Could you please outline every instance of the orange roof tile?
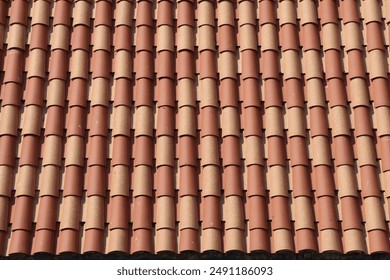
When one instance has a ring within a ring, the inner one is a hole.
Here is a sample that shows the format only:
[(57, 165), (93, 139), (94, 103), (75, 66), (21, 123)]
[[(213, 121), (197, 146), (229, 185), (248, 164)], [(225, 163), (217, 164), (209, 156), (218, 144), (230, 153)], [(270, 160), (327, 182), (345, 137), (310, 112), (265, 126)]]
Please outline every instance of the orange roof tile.
[(97, 252), (101, 253), (222, 252), (286, 252), (390, 253), (389, 227), (390, 169), (390, 90), (388, 76), (388, 33), (390, 20), (386, 4), (375, 0), (232, 1), (146, 0), (90, 1), (0, 0), (0, 256)]

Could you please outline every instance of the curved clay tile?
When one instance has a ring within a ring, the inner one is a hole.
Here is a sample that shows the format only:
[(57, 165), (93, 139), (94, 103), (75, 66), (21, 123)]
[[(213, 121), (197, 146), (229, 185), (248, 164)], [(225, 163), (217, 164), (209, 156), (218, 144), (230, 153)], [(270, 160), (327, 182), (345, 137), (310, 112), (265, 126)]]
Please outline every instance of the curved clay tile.
[(48, 26), (41, 24), (37, 24), (33, 26), (32, 27), (30, 45), (30, 50), (37, 49), (47, 50), (48, 38), (47, 34), (48, 30)]
[(31, 15), (32, 19), (31, 23), (33, 27), (36, 24), (40, 24), (44, 25), (49, 26), (50, 8), (50, 2), (44, 1), (36, 1), (33, 5)]
[(64, 25), (70, 27), (71, 23), (71, 3), (68, 1), (65, 0), (61, 1), (57, 1), (57, 2), (54, 9), (53, 22), (53, 26), (60, 25)]
[(25, 47), (27, 39), (25, 35), (26, 31), (26, 27), (24, 25), (20, 24), (14, 24), (9, 27), (9, 28), (8, 49), (14, 49), (12, 48), (24, 50), (26, 46)]
[(251, 25), (256, 26), (256, 9), (254, 3), (251, 1), (241, 1), (238, 5), (238, 12), (239, 10), (238, 19), (238, 26), (241, 27), (244, 25)]
[(253, 122), (254, 118), (256, 120), (260, 120), (261, 116), (261, 113), (259, 108), (252, 106), (250, 107), (245, 108), (244, 113), (244, 135), (245, 137), (252, 136), (257, 136), (261, 137), (262, 135), (262, 130), (261, 132), (262, 126), (262, 121), (257, 122)]
[(367, 43), (367, 51), (369, 52), (376, 49), (383, 50), (384, 50), (385, 46), (384, 37), (383, 39), (382, 23), (375, 22), (371, 22), (366, 25)]
[(95, 7), (95, 12), (96, 10), (94, 25), (96, 27), (100, 25), (104, 25), (110, 27), (111, 27), (112, 15), (111, 1), (97, 1)]
[(265, 1), (261, 1), (260, 0), (258, 9), (259, 11), (259, 21), (260, 25), (268, 24), (272, 24), (276, 25), (276, 10), (275, 3), (274, 1), (266, 0)]
[[(279, 77), (279, 70), (280, 72), (279, 65), (279, 56), (278, 52), (274, 51), (264, 51), (266, 52), (262, 52), (261, 56), (260, 65), (260, 69), (262, 74), (262, 78), (265, 79), (271, 79), (269, 78), (278, 79)], [(264, 66), (267, 65), (267, 67)]]
[(259, 93), (260, 85), (261, 82), (257, 79), (251, 78), (247, 78), (249, 79), (245, 79), (242, 86), (244, 94), (243, 103), (242, 103), (244, 108), (251, 107), (260, 107), (261, 102), (260, 99), (261, 98)]
[(91, 4), (87, 1), (81, 0), (83, 1), (76, 1), (73, 10), (73, 27), (80, 25), (90, 26), (91, 8)]
[(122, 26), (120, 25), (131, 27), (132, 25), (132, 21), (133, 17), (132, 15), (133, 7), (133, 3), (130, 1), (120, 1), (116, 3), (115, 14), (115, 26)]
[(364, 1), (362, 6), (364, 14), (363, 15), (364, 19), (366, 23), (377, 22), (379, 22), (379, 24), (382, 20), (382, 14), (380, 6), (381, 5), (377, 2), (379, 1)]
[(334, 78), (327, 81), (326, 94), (329, 101), (329, 107), (332, 108), (336, 106), (345, 107), (347, 107), (347, 99), (346, 95), (345, 82), (343, 79), (338, 78)]
[(177, 79), (181, 79), (185, 78), (192, 79), (194, 78), (194, 70), (195, 66), (194, 57), (194, 53), (191, 51), (182, 51), (177, 54), (176, 64), (177, 78)]
[(161, 166), (157, 169), (156, 174), (157, 178), (156, 189), (156, 197), (165, 196), (175, 197), (174, 180), (174, 169), (170, 166)]
[(248, 24), (246, 24), (240, 27), (239, 38), (239, 46), (241, 51), (248, 50), (258, 51), (258, 39), (256, 33), (256, 27)]
[[(306, 24), (301, 27), (302, 29), (303, 36), (302, 37), (302, 43), (303, 51), (312, 50), (320, 50), (320, 43), (318, 33), (318, 28), (316, 24)], [(313, 2), (311, 1), (303, 1), (306, 2)]]
[(333, 141), (335, 146), (335, 153), (337, 156), (335, 159), (335, 164), (336, 166), (343, 165), (348, 165), (353, 166), (353, 154), (352, 147), (351, 145), (349, 136), (341, 135), (340, 136), (336, 136)]
[(213, 51), (206, 50), (201, 52), (200, 57), (200, 72), (199, 74), (201, 79), (206, 78), (212, 78), (216, 79), (216, 73), (217, 75), (216, 66), (216, 55), (214, 51)]
[(313, 24), (317, 25), (318, 23), (318, 19), (316, 2), (315, 1), (307, 0), (303, 0), (305, 1), (301, 1), (298, 5), (298, 15), (300, 16), (301, 20), (300, 24), (304, 27), (309, 26)]
[(233, 27), (235, 27), (234, 7), (232, 2), (228, 1), (222, 1), (218, 3), (217, 12), (218, 26), (219, 28), (224, 25), (229, 25)]
[(113, 106), (115, 107), (121, 105), (128, 107), (132, 106), (131, 105), (132, 97), (133, 94), (132, 89), (132, 80), (124, 78), (119, 78), (115, 80), (114, 98), (114, 102)]
[(259, 60), (257, 56), (256, 52), (255, 52), (251, 50), (246, 50), (241, 52), (242, 60), (242, 76), (241, 74), (242, 79), (253, 78), (258, 78), (259, 74), (259, 67), (257, 61)]
[(13, 1), (11, 6), (10, 9), (10, 16), (9, 23), (10, 25), (15, 24), (21, 24), (26, 26), (27, 24), (28, 10), (28, 2), (23, 0), (16, 0), (18, 1)]
[(91, 38), (90, 30), (89, 26), (82, 25), (78, 25), (73, 27), (72, 37), (71, 42), (71, 47), (73, 51), (78, 50), (80, 50), (89, 51), (90, 43), (90, 36)]
[(349, 77), (350, 79), (357, 78), (361, 78), (366, 79), (366, 69), (363, 58), (363, 54), (361, 51), (355, 50), (351, 50), (348, 54), (348, 61)]
[(371, 117), (370, 107), (360, 106), (355, 108), (354, 107), (355, 125), (355, 135), (356, 137), (363, 136), (373, 136), (373, 134), (372, 125), (370, 121)]
[(63, 50), (58, 49), (51, 52), (50, 61), (52, 61), (49, 68), (49, 80), (55, 79), (59, 79), (65, 81), (67, 78), (68, 60), (68, 56), (67, 52)]
[(1, 111), (0, 128), (0, 135), (5, 136), (3, 135), (17, 136), (17, 132), (19, 125), (19, 124), (18, 120), (15, 120), (15, 116), (19, 115), (19, 110), (17, 106), (7, 105), (8, 106), (3, 106)]
[(115, 32), (113, 36), (113, 42), (115, 51), (125, 50), (130, 51), (132, 50), (132, 28), (129, 26), (124, 25), (120, 25), (115, 28)]
[(360, 22), (360, 16), (358, 8), (356, 2), (351, 0), (348, 0), (344, 1), (340, 4), (342, 8), (342, 17), (344, 24), (352, 22)]
[(157, 115), (158, 113), (158, 119), (156, 129), (156, 136), (174, 136), (174, 109), (170, 107), (166, 106), (160, 106), (161, 110), (158, 110)]
[(217, 43), (219, 47), (219, 52), (221, 53), (225, 51), (229, 51), (234, 52), (236, 51), (236, 36), (232, 35), (235, 33), (235, 29), (233, 26), (227, 25), (223, 25), (218, 28), (218, 38)]
[(214, 28), (215, 21), (214, 8), (214, 2), (208, 1), (201, 1), (198, 5), (198, 22), (197, 24), (199, 28), (204, 27), (205, 24)]
[(153, 3), (148, 1), (137, 1), (136, 9), (137, 13), (136, 18), (136, 27), (138, 28), (142, 26), (154, 27), (153, 26), (153, 8), (152, 10)]
[(59, 24), (60, 25), (56, 25), (53, 27), (53, 31), (50, 37), (50, 40), (51, 50), (60, 49), (64, 50), (68, 50), (69, 42), (69, 38), (70, 34), (68, 26), (61, 25)]
[[(163, 1), (159, 2), (157, 10), (157, 19), (156, 26), (158, 27), (162, 25), (173, 26), (173, 3), (169, 1)], [(181, 5), (185, 5), (183, 4), (188, 2), (185, 2)]]
[[(215, 51), (216, 50), (216, 46), (215, 42), (216, 40), (215, 35), (215, 31), (214, 26), (206, 25), (199, 26), (198, 24), (198, 28), (201, 28), (201, 31), (198, 32), (198, 49), (201, 55), (205, 50)], [(203, 1), (200, 3), (207, 3), (207, 1)]]
[(373, 50), (368, 53), (368, 65), (369, 75), (370, 79), (383, 78), (387, 78), (388, 65), (385, 62), (385, 60), (381, 61), (384, 57), (385, 53), (383, 51), (379, 50), (375, 49), (377, 50)]
[(296, 31), (296, 25), (294, 24), (288, 23), (290, 24), (285, 24), (281, 26), (281, 41), (282, 51), (290, 50), (294, 50), (298, 51), (299, 45), (299, 41), (298, 34)]
[(339, 20), (338, 14), (337, 7), (335, 2), (331, 0), (327, 0), (325, 1), (321, 1), (319, 4), (319, 15), (321, 22), (322, 26), (328, 23), (332, 23), (337, 24)]
[(94, 27), (94, 31), (92, 35), (93, 39), (93, 51), (104, 50), (108, 52), (112, 51), (111, 50), (111, 32), (110, 27), (103, 25), (99, 25)]
[(185, 25), (193, 26), (194, 22), (194, 16), (193, 7), (193, 3), (189, 1), (179, 1), (179, 3), (177, 5), (177, 14), (179, 15), (177, 18), (177, 27), (181, 28), (184, 24)]
[(0, 139), (0, 147), (2, 148), (2, 152), (0, 154), (0, 163), (3, 165), (13, 167), (15, 164), (16, 150), (16, 146), (17, 142), (15, 137), (14, 136), (6, 135), (2, 135)]

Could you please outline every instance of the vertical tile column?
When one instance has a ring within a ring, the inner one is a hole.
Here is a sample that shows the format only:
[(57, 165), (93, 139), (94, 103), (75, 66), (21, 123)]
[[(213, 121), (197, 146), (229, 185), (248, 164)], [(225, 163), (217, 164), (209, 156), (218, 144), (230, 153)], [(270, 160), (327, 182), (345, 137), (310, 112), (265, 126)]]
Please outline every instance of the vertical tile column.
[[(74, 3), (73, 12), (73, 28), (71, 38), (70, 79), (70, 84), (68, 96), (68, 104), (66, 120), (66, 140), (64, 152), (65, 162), (65, 170), (62, 202), (60, 210), (60, 229), (57, 253), (81, 253), (81, 214), (82, 200), (84, 193), (84, 176), (86, 131), (86, 112), (88, 89), (89, 70), (90, 30), (91, 6), (90, 2), (81, 0)], [(57, 36), (52, 39), (53, 43), (65, 46), (67, 41), (65, 36)]]
[(92, 87), (90, 109), (88, 117), (89, 131), (89, 136), (87, 148), (87, 156), (88, 160), (87, 164), (86, 199), (86, 213), (84, 213), (85, 219), (83, 252), (95, 252), (104, 253), (105, 225), (105, 210), (107, 182), (107, 164), (108, 112), (110, 92), (111, 66), (111, 34), (112, 12), (112, 5), (111, 1), (103, 1), (96, 1), (93, 37), (92, 69)]
[(200, 141), (202, 150), (201, 159), (202, 202), (202, 211), (203, 215), (202, 220), (202, 251), (222, 251), (221, 218), (221, 191), (220, 172), (219, 115), (219, 110), (217, 78), (217, 68), (216, 47), (215, 8), (214, 3), (210, 1), (198, 1), (198, 19), (197, 23), (198, 33), (198, 48), (200, 64), (198, 89), (200, 93), (201, 104), (200, 115), (201, 137)]
[(136, 81), (135, 88), (136, 92), (135, 101), (135, 139), (134, 162), (134, 176), (132, 213), (132, 226), (131, 253), (142, 251), (151, 253), (153, 251), (152, 228), (152, 216), (153, 208), (152, 204), (153, 190), (152, 184), (154, 159), (153, 158), (153, 147), (154, 143), (153, 136), (153, 122), (154, 118), (153, 109), (154, 54), (153, 39), (154, 34), (153, 30), (154, 26), (153, 15), (153, 2), (142, 0), (137, 2), (136, 7), (137, 12), (136, 19), (136, 50), (135, 65)]
[(284, 95), (286, 99), (286, 105), (288, 121), (288, 136), (290, 159), (290, 166), (292, 175), (293, 203), (295, 237), (296, 251), (301, 251), (305, 250), (318, 251), (317, 240), (315, 234), (314, 216), (312, 202), (312, 191), (310, 179), (306, 134), (306, 127), (305, 103), (301, 79), (302, 73), (300, 55), (300, 49), (296, 21), (296, 8), (295, 1), (285, 1), (279, 2), (279, 21), (281, 38), (282, 58), (282, 69), (284, 84)]
[(179, 171), (179, 252), (188, 251), (192, 251), (199, 252), (200, 248), (199, 239), (199, 220), (198, 193), (199, 189), (198, 184), (198, 156), (197, 149), (196, 100), (194, 84), (195, 65), (194, 48), (190, 47), (186, 37), (193, 41), (194, 35), (194, 10), (192, 1), (178, 1), (177, 19), (178, 33), (177, 39), (178, 49), (176, 65), (177, 65), (177, 81), (178, 118)]
[(235, 3), (225, 0), (219, 2), (217, 7), (218, 11), (218, 43), (219, 49), (218, 68), (220, 84), (219, 90), (221, 103), (220, 105), (221, 109), (222, 147), (223, 178), (222, 183), (224, 194), (223, 216), (224, 226), (224, 252), (236, 250), (246, 252), (245, 235), (245, 219), (243, 205), (243, 186), (241, 160), (241, 140), (239, 111), (238, 94), (236, 40)]
[(358, 198), (358, 191), (355, 173), (354, 158), (352, 147), (351, 125), (349, 115), (341, 55), (341, 47), (339, 27), (339, 21), (336, 3), (330, 0), (324, 0), (320, 2), (320, 17), (322, 28), (322, 42), (325, 61), (325, 74), (327, 83), (326, 92), (329, 101), (331, 133), (332, 133), (334, 153), (335, 158), (334, 163), (337, 179), (338, 196), (340, 200), (344, 250), (345, 253), (352, 251), (366, 251), (366, 246), (363, 236), (362, 220), (361, 211)]
[[(49, 68), (49, 78), (47, 92), (45, 136), (43, 147), (43, 153), (41, 177), (41, 183), (39, 195), (39, 205), (34, 239), (32, 253), (44, 252), (46, 253), (55, 254), (57, 232), (58, 204), (59, 190), (61, 183), (60, 176), (62, 163), (62, 159), (64, 128), (64, 114), (66, 87), (66, 81), (68, 77), (68, 53), (69, 43), (70, 15), (71, 6), (70, 1), (55, 1), (52, 38), (62, 38), (63, 44), (59, 44), (56, 40), (52, 39), (51, 46), (51, 52)], [(34, 43), (38, 45), (47, 43), (48, 26), (43, 23), (38, 29), (42, 29), (40, 36), (32, 37), (30, 47), (33, 48), (32, 39), (36, 38)], [(45, 19), (48, 22), (49, 13)], [(39, 5), (33, 7), (40, 9)], [(45, 34), (45, 38), (41, 37)]]
[[(42, 124), (42, 111), (46, 73), (45, 67), (46, 63), (47, 33), (49, 14), (50, 3), (43, 1), (36, 1), (33, 5), (32, 32), (32, 42), (28, 56), (28, 67), (22, 128), (21, 151), (19, 163), (18, 181), (16, 182), (15, 203), (13, 210), (14, 221), (12, 225), (12, 233), (9, 251), (9, 254), (16, 253), (23, 253), (30, 254), (32, 237), (34, 205), (37, 180), (37, 175), (40, 153), (40, 140)], [(22, 77), (22, 73), (19, 73), (20, 77)], [(33, 40), (37, 35), (36, 41)]]
[[(164, 251), (176, 252), (177, 243), (176, 230), (176, 217), (175, 190), (174, 177), (175, 155), (174, 149), (175, 141), (174, 125), (175, 109), (175, 77), (174, 54), (173, 8), (173, 2), (164, 0), (158, 2), (157, 7), (157, 98), (156, 161), (157, 174), (156, 189), (156, 230), (155, 249), (156, 253)], [(178, 26), (178, 43), (181, 43), (184, 27)], [(192, 36), (191, 30), (186, 30), (185, 36)], [(180, 9), (181, 2), (178, 3)]]
[[(12, 185), (16, 183), (14, 181), (15, 165), (16, 149), (19, 123), (22, 92), (22, 82), (25, 55), (27, 23), (28, 5), (27, 1), (11, 1), (10, 9), (9, 28), (9, 34), (7, 50), (5, 57), (4, 66), (5, 70), (2, 87), (3, 96), (0, 123), (0, 151), (2, 151), (0, 155), (0, 173), (4, 176), (5, 180), (1, 182), (0, 189), (0, 207), (4, 216), (0, 218), (1, 223), (0, 227), (1, 243), (1, 254), (5, 253), (8, 233), (8, 218), (9, 214)], [(17, 234), (19, 239), (24, 240), (29, 238), (29, 233), (21, 229)], [(28, 251), (28, 239), (21, 246), (25, 248), (17, 248), (11, 250), (15, 251)], [(28, 196), (20, 199), (32, 200)]]
[[(9, 200), (11, 196), (11, 182), (12, 166), (8, 166), (1, 162), (0, 169), (0, 174), (5, 180), (0, 183), (0, 207), (2, 215), (0, 217), (0, 256), (5, 255), (6, 241), (7, 237), (8, 227)], [(6, 29), (9, 1), (3, 0), (0, 3), (0, 54), (3, 58), (4, 45), (4, 41)], [(3, 108), (2, 107), (0, 117), (0, 127), (2, 128), (4, 125), (4, 121), (2, 119)], [(4, 102), (6, 94), (4, 91), (3, 96), (3, 101), (2, 105), (4, 106)], [(0, 139), (4, 134), (0, 129)], [(3, 84), (1, 84), (0, 87), (3, 93)], [(0, 63), (4, 66), (4, 62), (3, 59)], [(19, 104), (19, 100), (17, 100), (17, 105)]]
[[(377, 3), (365, 2), (362, 3), (375, 4), (374, 11), (366, 20), (367, 36), (367, 47), (369, 48), (368, 57), (368, 62), (370, 65), (369, 71), (370, 87), (370, 95), (373, 99), (374, 110), (376, 117), (376, 122), (377, 128), (376, 133), (377, 141), (379, 144), (381, 160), (381, 170), (383, 179), (382, 181), (383, 187), (385, 191), (384, 196), (387, 201), (388, 209), (385, 209), (389, 216), (390, 210), (390, 127), (390, 93), (388, 71), (388, 66), (381, 64), (378, 65), (378, 59), (386, 59), (390, 50), (383, 45), (383, 39), (382, 35), (374, 39), (377, 35), (371, 33), (373, 28), (377, 31), (379, 23), (378, 18)], [(387, 13), (385, 21), (388, 31), (390, 26), (390, 13)], [(368, 35), (373, 35), (370, 42)], [(388, 7), (389, 3), (384, 3)]]
[(306, 89), (308, 101), (307, 105), (310, 123), (310, 138), (312, 149), (312, 165), (314, 176), (313, 189), (315, 189), (315, 197), (318, 208), (318, 215), (315, 220), (318, 222), (319, 248), (320, 252), (332, 251), (333, 252), (342, 252), (342, 246), (339, 231), (339, 226), (336, 205), (336, 200), (335, 185), (332, 172), (332, 158), (330, 150), (329, 128), (327, 118), (327, 106), (324, 88), (324, 77), (322, 67), (320, 42), (317, 11), (315, 1), (311, 0), (305, 0), (300, 2), (301, 16), (301, 24), (303, 55), (303, 65), (305, 76)]
[(111, 165), (110, 192), (110, 199), (108, 215), (108, 241), (107, 252), (111, 252), (118, 251), (128, 253), (130, 248), (129, 232), (130, 212), (130, 175), (131, 123), (132, 91), (133, 68), (132, 51), (132, 43), (133, 29), (132, 16), (133, 5), (131, 1), (123, 0), (116, 1), (115, 14), (114, 53), (115, 68), (114, 66), (115, 92), (113, 110), (112, 116), (113, 120), (112, 134), (113, 148)]
[(241, 63), (241, 85), (244, 97), (242, 107), (244, 118), (243, 131), (244, 141), (243, 146), (246, 170), (247, 181), (246, 192), (249, 219), (248, 224), (249, 246), (248, 251), (270, 251), (268, 216), (267, 198), (265, 181), (264, 157), (261, 106), (259, 75), (259, 67), (257, 25), (255, 12), (256, 10), (256, 4), (251, 0), (239, 1), (238, 7), (239, 19), (239, 35)]
[[(381, 252), (389, 252), (390, 248), (385, 215), (382, 200), (382, 195), (377, 172), (377, 157), (375, 149), (375, 142), (371, 118), (371, 110), (370, 97), (367, 84), (363, 53), (361, 49), (362, 41), (359, 37), (360, 49), (352, 49), (348, 50), (349, 78), (352, 106), (354, 112), (355, 132), (355, 140), (357, 144), (358, 158), (358, 163), (360, 170), (360, 178), (361, 194), (363, 202), (365, 229), (368, 233), (368, 247), (370, 253)], [(375, 0), (365, 0), (363, 3), (366, 13), (365, 17), (367, 45), (367, 53), (369, 69), (369, 78), (373, 80), (377, 78), (384, 79), (388, 79), (388, 66), (386, 62), (385, 42), (382, 33), (382, 15), (379, 2)], [(350, 13), (356, 12), (355, 18), (360, 19), (357, 9), (351, 9)], [(385, 157), (389, 157), (389, 154), (383, 153)], [(350, 24), (356, 24), (351, 20)]]
[[(2, 58), (0, 61), (2, 66), (4, 66), (3, 55), (5, 39), (6, 29), (7, 23), (7, 19), (9, 4), (10, 1), (5, 0), (1, 0), (0, 3), (0, 54)], [(3, 85), (0, 85), (0, 90), (2, 86)]]
[(266, 137), (268, 153), (267, 165), (268, 167), (268, 179), (270, 202), (270, 216), (272, 229), (271, 252), (276, 252), (284, 250), (294, 251), (294, 246), (292, 232), (291, 217), (289, 199), (289, 190), (287, 174), (286, 157), (286, 148), (283, 118), (283, 105), (279, 77), (280, 70), (279, 61), (279, 51), (278, 32), (276, 22), (276, 7), (273, 1), (264, 0), (259, 2), (259, 13), (261, 44), (261, 53), (260, 68), (262, 75), (265, 100)]

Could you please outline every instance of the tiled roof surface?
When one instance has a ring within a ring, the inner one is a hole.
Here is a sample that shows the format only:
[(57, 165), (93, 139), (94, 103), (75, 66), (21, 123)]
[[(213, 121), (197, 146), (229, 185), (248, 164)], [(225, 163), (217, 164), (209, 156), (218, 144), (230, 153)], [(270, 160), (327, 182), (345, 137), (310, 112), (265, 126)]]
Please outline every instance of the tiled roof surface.
[(77, 252), (147, 252), (264, 251), (271, 252), (312, 250), (316, 252), (389, 252), (390, 144), (390, 94), (388, 76), (388, 55), (390, 24), (390, 2), (377, 0), (269, 1), (118, 1), (48, 1), (0, 0), (0, 61), (1, 77), (0, 150), (0, 255)]

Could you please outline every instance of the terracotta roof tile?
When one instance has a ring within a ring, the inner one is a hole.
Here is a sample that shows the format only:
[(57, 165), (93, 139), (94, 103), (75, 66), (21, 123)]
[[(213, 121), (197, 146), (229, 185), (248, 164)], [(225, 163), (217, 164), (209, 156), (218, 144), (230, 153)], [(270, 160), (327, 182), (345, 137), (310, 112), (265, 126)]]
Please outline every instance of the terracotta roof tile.
[(268, 251), (362, 252), (369, 253), (390, 252), (388, 235), (390, 183), (389, 129), (390, 107), (387, 52), (388, 42), (389, 4), (374, 0), (354, 1), (248, 1), (193, 2), (149, 1), (58, 1), (54, 2), (14, 0), (10, 2), (0, 1), (1, 90), (0, 129), (0, 255), (50, 253), (122, 252), (131, 253), (143, 252)]

